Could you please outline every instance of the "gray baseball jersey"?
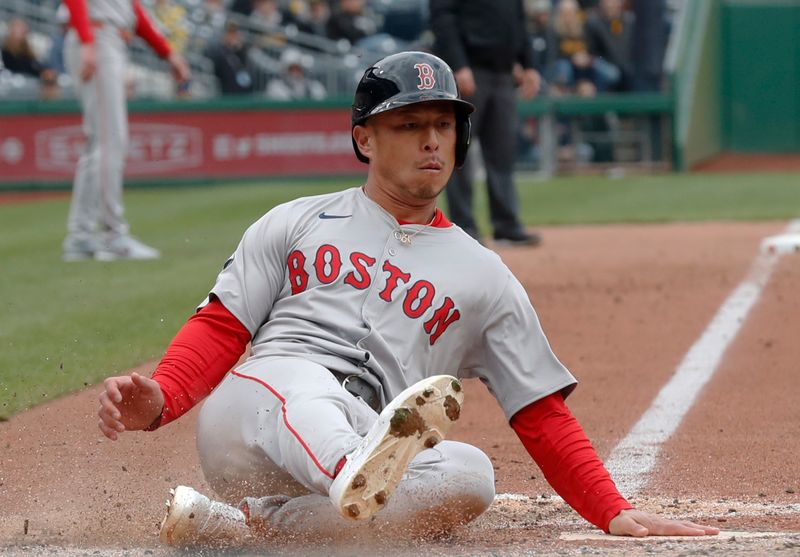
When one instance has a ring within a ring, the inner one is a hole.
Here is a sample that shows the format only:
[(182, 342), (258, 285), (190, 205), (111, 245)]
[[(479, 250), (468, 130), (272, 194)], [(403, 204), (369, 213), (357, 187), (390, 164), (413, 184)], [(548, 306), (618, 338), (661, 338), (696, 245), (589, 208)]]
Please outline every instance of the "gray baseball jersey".
[(133, 7), (133, 0), (86, 0), (89, 16), (92, 21), (101, 21), (117, 27), (133, 30), (136, 23), (136, 16)]
[(509, 418), (528, 404), (557, 391), (569, 392), (577, 382), (552, 352), (525, 290), (496, 254), (480, 245), (455, 225), (444, 228), (419, 225), (399, 225), (394, 217), (366, 196), (360, 187), (341, 192), (300, 199), (275, 207), (247, 230), (231, 259), (226, 264), (211, 291), (252, 333), (252, 354), (242, 369), (258, 367), (258, 362), (277, 357), (303, 358), (337, 372), (361, 374), (380, 391), (384, 404), (407, 387), (425, 377), (438, 374), (480, 378), (493, 393)]

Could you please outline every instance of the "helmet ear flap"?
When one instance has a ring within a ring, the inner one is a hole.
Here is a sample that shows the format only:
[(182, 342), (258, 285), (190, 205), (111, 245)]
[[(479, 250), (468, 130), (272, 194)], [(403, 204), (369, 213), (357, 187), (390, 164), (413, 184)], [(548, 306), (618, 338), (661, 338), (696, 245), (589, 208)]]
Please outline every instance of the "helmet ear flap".
[(353, 134), (353, 130), (356, 124), (353, 124), (351, 131), (351, 139), (353, 147), (355, 153), (357, 158), (360, 162), (368, 164), (370, 159), (363, 155), (358, 147), (357, 143)]
[(471, 138), (471, 122), (468, 115), (463, 115), (458, 118), (456, 133), (457, 131), (455, 161), (455, 168), (462, 168), (465, 162)]

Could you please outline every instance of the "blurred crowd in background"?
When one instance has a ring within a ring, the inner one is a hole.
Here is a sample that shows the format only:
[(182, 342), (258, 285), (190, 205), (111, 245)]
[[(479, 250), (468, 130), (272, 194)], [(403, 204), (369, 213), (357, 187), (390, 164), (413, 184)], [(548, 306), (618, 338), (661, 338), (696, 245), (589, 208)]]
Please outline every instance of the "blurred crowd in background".
[[(373, 61), (390, 53), (410, 49), (431, 50), (434, 44), (427, 0), (140, 0), (174, 48), (185, 56), (192, 69), (193, 79), (188, 87), (176, 89), (165, 64), (135, 40), (130, 47), (129, 97), (152, 98), (213, 98), (220, 95), (246, 95), (278, 101), (319, 100), (332, 96), (349, 98), (363, 70)], [(523, 0), (524, 15), (536, 66), (543, 79), (540, 95), (592, 97), (605, 92), (662, 91), (661, 63), (672, 21), (683, 0)], [(64, 37), (69, 28), (69, 11), (57, 0), (4, 0), (0, 5), (0, 43), (3, 52), (0, 67), (0, 98), (45, 99), (74, 97), (74, 92), (63, 62)], [(559, 159), (600, 160), (612, 157), (605, 146), (574, 141), (575, 119), (558, 122)], [(520, 123), (520, 159), (537, 159), (538, 121), (532, 117)], [(579, 124), (581, 131), (606, 131), (616, 125), (613, 115), (582, 119)], [(637, 30), (637, 7), (646, 5), (647, 31)], [(636, 56), (647, 51), (649, 59)]]
[[(185, 54), (199, 79), (194, 96), (255, 94), (278, 100), (319, 99), (331, 95), (348, 96), (359, 75), (370, 61), (392, 52), (410, 48), (429, 50), (432, 44), (426, 0), (143, 0), (174, 49)], [(593, 96), (598, 93), (658, 89), (658, 84), (638, 82), (634, 66), (636, 21), (629, 2), (622, 0), (523, 0), (525, 15), (537, 66), (545, 81), (544, 94)], [(71, 94), (63, 60), (63, 38), (69, 24), (69, 12), (56, 0), (9, 0), (1, 10), (2, 59), (0, 96), (52, 98)], [(131, 95), (163, 97), (173, 93), (141, 81), (141, 75), (132, 75)], [(663, 25), (668, 28), (676, 2), (663, 3)], [(144, 74), (151, 65), (143, 53), (133, 52), (133, 64), (139, 63)]]

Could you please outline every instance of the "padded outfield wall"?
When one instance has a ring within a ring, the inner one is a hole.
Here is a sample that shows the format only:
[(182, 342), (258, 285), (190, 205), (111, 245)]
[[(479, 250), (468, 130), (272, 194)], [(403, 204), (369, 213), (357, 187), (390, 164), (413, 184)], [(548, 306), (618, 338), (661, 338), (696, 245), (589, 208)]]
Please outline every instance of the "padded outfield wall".
[(684, 170), (723, 151), (747, 153), (800, 153), (800, 0), (690, 0), (685, 3), (677, 28), (672, 56), (667, 63), (671, 66), (676, 104), (674, 147), (676, 168)]
[[(126, 169), (126, 185), (164, 185), (169, 184), (315, 177), (358, 176), (365, 174), (367, 167), (354, 157), (350, 131), (350, 99), (284, 103), (270, 102), (255, 98), (224, 98), (208, 101), (133, 101), (129, 103), (130, 129)], [(70, 185), (77, 161), (84, 148), (77, 102), (73, 100), (57, 101), (21, 101), (0, 103), (0, 190), (67, 189)], [(520, 117), (532, 117), (553, 123), (556, 116), (602, 115), (610, 111), (626, 117), (672, 117), (673, 99), (668, 93), (606, 95), (590, 99), (574, 97), (551, 98), (541, 97), (519, 104)]]

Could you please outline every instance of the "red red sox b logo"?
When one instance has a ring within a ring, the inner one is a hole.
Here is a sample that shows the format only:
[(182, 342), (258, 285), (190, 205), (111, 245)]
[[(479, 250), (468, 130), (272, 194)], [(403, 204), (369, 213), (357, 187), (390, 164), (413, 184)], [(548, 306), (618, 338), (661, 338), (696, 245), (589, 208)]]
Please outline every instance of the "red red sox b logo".
[(414, 66), (417, 69), (420, 82), (417, 86), (419, 90), (428, 90), (433, 88), (436, 82), (433, 69), (428, 63), (419, 63)]

